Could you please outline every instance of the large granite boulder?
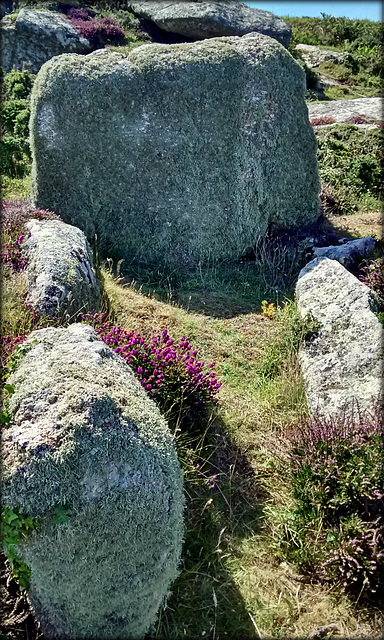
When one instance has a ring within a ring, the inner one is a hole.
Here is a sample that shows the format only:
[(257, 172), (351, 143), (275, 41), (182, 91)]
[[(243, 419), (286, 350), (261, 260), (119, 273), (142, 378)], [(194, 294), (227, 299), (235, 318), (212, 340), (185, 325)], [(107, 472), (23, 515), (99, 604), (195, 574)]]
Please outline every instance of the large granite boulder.
[(26, 224), (30, 235), (22, 247), (28, 258), (27, 272), (29, 287), (28, 302), (41, 313), (60, 315), (66, 313), (71, 315), (81, 311), (85, 313), (98, 310), (101, 298), (100, 286), (92, 266), (92, 259), (90, 250), (84, 234), (81, 230), (58, 220), (37, 220), (33, 219)]
[(37, 10), (29, 8), (22, 8), (17, 17), (15, 24), (1, 26), (1, 65), (4, 71), (8, 72), (14, 68), (21, 69), (26, 65), (31, 73), (37, 73), (42, 65), (52, 57), (68, 52), (79, 53), (88, 53), (92, 48), (90, 42), (79, 34), (67, 18), (56, 12)]
[(304, 318), (309, 312), (319, 324), (318, 334), (301, 348), (299, 357), (306, 388), (307, 403), (311, 412), (325, 417), (336, 418), (343, 410), (347, 412), (358, 407), (361, 411), (372, 410), (376, 404), (383, 400), (383, 366), (384, 362), (383, 327), (374, 313), (374, 301), (369, 288), (349, 272), (338, 262), (325, 257), (320, 257), (308, 263), (300, 273), (296, 288), (296, 298), (299, 311)]
[(96, 233), (106, 254), (114, 258), (182, 266), (204, 260), (239, 257), (271, 226), (290, 228), (315, 221), (320, 213), (316, 143), (304, 99), (305, 73), (283, 46), (268, 36), (254, 34), (243, 37), (225, 37), (172, 45), (150, 44), (135, 48), (128, 56), (101, 50), (87, 56), (65, 55), (50, 60), (40, 71), (33, 88), (31, 106), (32, 183), (33, 199), (37, 206), (56, 211), (65, 221), (81, 228), (90, 240)]
[(129, 8), (138, 16), (154, 23), (161, 29), (165, 31), (182, 35), (189, 39), (194, 40), (223, 36), (235, 35), (240, 36), (253, 32), (261, 33), (270, 36), (288, 47), (292, 29), (286, 23), (269, 12), (248, 7), (238, 0), (208, 0), (188, 1), (172, 0), (165, 2), (161, 0), (149, 0), (128, 2)]
[(49, 328), (33, 332), (26, 341), (16, 369), (7, 381), (16, 387), (7, 408), (12, 418), (12, 424), (3, 431), (2, 506), (18, 510), (27, 517), (39, 518), (40, 524), (25, 542), (17, 546), (17, 553), (31, 569), (29, 599), (46, 638), (71, 639), (143, 638), (156, 619), (157, 611), (167, 595), (170, 584), (177, 574), (183, 535), (183, 499), (182, 476), (170, 430), (154, 403), (149, 399), (128, 365), (98, 338), (93, 328), (84, 324), (75, 324), (65, 328)]

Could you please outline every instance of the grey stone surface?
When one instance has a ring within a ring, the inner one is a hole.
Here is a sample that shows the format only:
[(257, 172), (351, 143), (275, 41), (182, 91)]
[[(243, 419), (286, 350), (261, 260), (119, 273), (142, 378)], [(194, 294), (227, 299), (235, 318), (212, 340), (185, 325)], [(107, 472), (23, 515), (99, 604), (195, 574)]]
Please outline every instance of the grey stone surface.
[(9, 13), (13, 12), (13, 4), (12, 0), (1, 0), (0, 3), (0, 18), (1, 18)]
[(150, 44), (134, 48), (127, 57), (116, 52), (99, 51), (87, 56), (66, 55), (54, 58), (42, 68), (33, 87), (31, 124), (33, 161), (32, 178), (33, 198), (36, 206), (57, 212), (64, 220), (81, 228), (89, 238), (105, 239), (105, 250), (112, 258), (180, 266), (205, 260), (239, 257), (250, 248), (272, 223), (283, 228), (296, 227), (316, 220), (320, 213), (316, 139), (309, 121), (304, 97), (305, 79), (303, 70), (278, 41), (261, 34), (239, 37), (224, 37), (172, 45)]
[(100, 303), (100, 286), (93, 269), (90, 250), (84, 234), (81, 230), (58, 220), (38, 220), (32, 219), (27, 224), (27, 228), (31, 235), (24, 243), (23, 250), (28, 258), (27, 274), (29, 286), (29, 292), (28, 301), (40, 312), (50, 314), (72, 314), (78, 312), (97, 311)]
[(31, 73), (37, 73), (42, 65), (52, 57), (65, 53), (87, 53), (92, 49), (88, 40), (79, 35), (78, 31), (72, 26), (69, 20), (59, 13), (48, 11), (36, 10), (29, 8), (21, 8), (14, 25), (2, 25), (1, 30), (1, 66), (5, 71), (9, 71), (13, 68), (22, 69), (25, 65)]
[(295, 48), (300, 54), (305, 63), (310, 67), (315, 68), (324, 62), (332, 61), (336, 64), (343, 63), (347, 57), (347, 53), (331, 51), (317, 46), (309, 45), (300, 43), (295, 46)]
[[(2, 504), (33, 517), (41, 517), (41, 524), (17, 551), (31, 569), (29, 599), (46, 638), (142, 639), (155, 620), (158, 609), (166, 596), (171, 582), (177, 575), (183, 535), (183, 514), (184, 502), (181, 471), (170, 431), (154, 402), (150, 400), (128, 365), (99, 339), (94, 329), (86, 324), (73, 324), (66, 328), (49, 328), (32, 332), (23, 345), (24, 352), (8, 381), (16, 387), (8, 405), (12, 423), (2, 434)], [(67, 520), (58, 523), (55, 516), (59, 507)]]
[(258, 32), (276, 39), (287, 48), (291, 34), (291, 28), (282, 20), (269, 12), (248, 7), (238, 0), (205, 1), (201, 0), (196, 2), (175, 0), (145, 0), (129, 2), (129, 7), (136, 15), (154, 22), (160, 28), (166, 31), (183, 35), (191, 39), (201, 39), (214, 37), (235, 35), (241, 36), (251, 32)]
[(309, 119), (321, 116), (329, 116), (333, 117), (336, 123), (345, 123), (353, 116), (362, 116), (368, 119), (372, 119), (379, 122), (383, 122), (383, 107), (384, 103), (383, 98), (379, 97), (373, 98), (360, 98), (348, 100), (341, 100), (327, 101), (323, 103), (309, 103), (308, 106)]
[(314, 247), (314, 254), (315, 258), (326, 257), (333, 260), (336, 260), (347, 268), (354, 265), (356, 261), (364, 257), (370, 257), (373, 253), (376, 245), (376, 241), (373, 237), (368, 237), (356, 239), (337, 246), (319, 247)]
[(374, 304), (369, 288), (352, 275), (338, 262), (322, 256), (310, 262), (300, 273), (296, 288), (296, 298), (299, 311), (303, 318), (308, 312), (319, 322), (319, 333), (300, 350), (299, 357), (306, 388), (307, 401), (311, 412), (319, 414), (324, 417), (335, 417), (343, 410), (349, 411), (353, 403), (357, 403), (360, 410), (372, 410), (375, 404), (383, 400), (383, 326), (371, 309)]

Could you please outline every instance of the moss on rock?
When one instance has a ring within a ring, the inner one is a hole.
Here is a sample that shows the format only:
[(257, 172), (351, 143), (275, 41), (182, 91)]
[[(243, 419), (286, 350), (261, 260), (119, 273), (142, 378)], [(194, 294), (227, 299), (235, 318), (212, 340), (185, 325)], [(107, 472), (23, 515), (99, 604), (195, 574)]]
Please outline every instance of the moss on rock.
[[(29, 598), (47, 638), (142, 638), (152, 624), (177, 572), (183, 533), (182, 516), (184, 503), (181, 471), (167, 424), (123, 360), (101, 342), (92, 327), (76, 324), (66, 328), (49, 328), (33, 332), (26, 342), (32, 347), (21, 359), (9, 380), (16, 387), (8, 407), (14, 423), (4, 433), (3, 504), (42, 520), (42, 524), (18, 550), (31, 570)], [(64, 505), (67, 516), (60, 525), (54, 515), (58, 505)]]
[(44, 65), (37, 77), (32, 94), (31, 139), (33, 158), (33, 197), (37, 206), (53, 209), (66, 221), (82, 228), (90, 240), (96, 234), (103, 242), (104, 252), (113, 257), (150, 263), (167, 262), (178, 265), (210, 259), (238, 257), (253, 245), (271, 224), (289, 228), (314, 221), (319, 215), (319, 183), (316, 155), (316, 140), (310, 124), (304, 99), (305, 73), (283, 46), (267, 36), (251, 34), (243, 37), (225, 37), (173, 45), (150, 44), (135, 48), (128, 56), (113, 52), (99, 51), (87, 56), (67, 55), (56, 57)]

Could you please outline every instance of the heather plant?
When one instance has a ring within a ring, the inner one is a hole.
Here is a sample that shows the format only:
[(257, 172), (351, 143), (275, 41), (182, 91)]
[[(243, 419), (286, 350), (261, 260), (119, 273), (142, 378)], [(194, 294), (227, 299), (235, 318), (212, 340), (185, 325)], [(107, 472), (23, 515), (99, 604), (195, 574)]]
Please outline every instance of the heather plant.
[(376, 259), (364, 262), (361, 267), (359, 275), (359, 279), (365, 284), (371, 288), (377, 296), (378, 301), (381, 307), (384, 308), (384, 258), (382, 256)]
[(28, 304), (24, 305), (23, 313), (11, 320), (7, 319), (3, 319), (0, 326), (0, 374), (2, 380), (6, 379), (15, 362), (23, 351), (22, 344), (30, 333), (36, 329), (44, 328), (56, 323), (56, 319), (47, 317), (40, 314)]
[(301, 545), (292, 543), (295, 537), (291, 535), (291, 550), (295, 560), (302, 568), (317, 572), (319, 576), (331, 581), (341, 581), (346, 591), (359, 596), (373, 597), (381, 585), (384, 565), (384, 544), (380, 530), (384, 522), (384, 472), (382, 461), (384, 439), (381, 418), (378, 411), (373, 415), (345, 414), (334, 420), (317, 417), (291, 431), (290, 471), (295, 504), (291, 517), (294, 523), (295, 535), (301, 539)]
[(319, 116), (321, 117), (316, 117), (311, 119), (310, 122), (313, 127), (318, 126), (330, 124), (334, 124), (335, 123), (335, 119), (331, 116)]
[(8, 271), (15, 272), (23, 270), (27, 264), (27, 260), (22, 250), (22, 245), (28, 235), (25, 226), (26, 222), (31, 218), (42, 219), (59, 219), (59, 216), (50, 211), (35, 208), (27, 201), (21, 199), (16, 201), (2, 200), (2, 209), (0, 217), (1, 225), (1, 240), (0, 263), (4, 276)]
[(119, 325), (114, 325), (102, 314), (85, 314), (81, 319), (92, 325), (102, 340), (124, 359), (132, 368), (138, 380), (157, 404), (175, 430), (192, 422), (191, 418), (194, 417), (193, 428), (197, 427), (197, 412), (204, 407), (217, 405), (216, 395), (221, 385), (212, 369), (215, 365), (214, 361), (205, 368), (203, 362), (197, 359), (197, 351), (185, 336), (176, 341), (171, 337), (165, 328), (161, 334), (150, 336), (144, 336), (137, 332), (124, 329)]
[(79, 32), (86, 39), (96, 48), (108, 44), (122, 43), (125, 39), (125, 35), (123, 30), (115, 19), (106, 17), (96, 19), (91, 17), (87, 10), (81, 9), (71, 8), (68, 13), (71, 23)]

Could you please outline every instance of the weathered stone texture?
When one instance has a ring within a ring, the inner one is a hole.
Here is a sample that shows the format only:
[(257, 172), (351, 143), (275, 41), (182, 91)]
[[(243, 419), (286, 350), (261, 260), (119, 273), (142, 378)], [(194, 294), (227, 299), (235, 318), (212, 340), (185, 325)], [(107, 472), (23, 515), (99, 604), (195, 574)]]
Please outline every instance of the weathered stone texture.
[(326, 257), (332, 260), (336, 260), (347, 268), (353, 267), (358, 260), (372, 256), (376, 246), (376, 240), (372, 237), (369, 236), (364, 238), (359, 238), (355, 240), (349, 241), (341, 245), (332, 245), (325, 247), (314, 247), (314, 254), (315, 258)]
[[(79, 639), (100, 638), (143, 638), (155, 620), (158, 609), (177, 573), (183, 534), (183, 499), (182, 476), (171, 435), (164, 419), (123, 360), (99, 340), (93, 327), (75, 323), (67, 328), (49, 328), (33, 332), (24, 344), (29, 350), (21, 358), (8, 382), (16, 387), (8, 407), (14, 422), (3, 432), (2, 504), (33, 517), (39, 517), (43, 522), (25, 543), (18, 547), (20, 555), (32, 569), (29, 598), (46, 637)], [(65, 505), (68, 515), (67, 522), (60, 524), (54, 522), (55, 507)]]
[(5, 71), (9, 71), (13, 68), (22, 69), (25, 64), (31, 73), (37, 73), (42, 65), (52, 57), (68, 52), (81, 53), (87, 53), (92, 49), (88, 40), (80, 36), (78, 32), (64, 16), (56, 12), (35, 10), (28, 8), (22, 8), (19, 13), (14, 25), (5, 25), (1, 27), (1, 66)]
[(224, 36), (240, 36), (253, 32), (261, 33), (274, 38), (288, 48), (291, 34), (291, 27), (280, 19), (269, 12), (258, 9), (251, 8), (236, 0), (213, 0), (194, 2), (188, 1), (172, 0), (165, 2), (161, 0), (131, 1), (128, 6), (137, 16), (152, 21), (160, 28), (166, 31), (179, 34), (191, 39), (201, 39)]
[(309, 118), (314, 118), (324, 116), (330, 116), (334, 118), (335, 123), (345, 123), (354, 116), (362, 116), (370, 120), (380, 122), (384, 122), (383, 111), (384, 101), (382, 97), (377, 97), (373, 98), (363, 98), (327, 101), (323, 103), (308, 103)]
[(311, 412), (330, 417), (335, 417), (346, 408), (348, 412), (356, 401), (360, 410), (372, 410), (375, 404), (383, 399), (383, 327), (371, 309), (374, 304), (368, 287), (362, 283), (344, 268), (339, 262), (323, 257), (311, 261), (300, 273), (296, 288), (296, 294), (298, 309), (303, 317), (309, 312), (319, 323), (319, 333), (301, 349), (299, 356), (306, 387), (307, 400)]
[(28, 258), (27, 274), (29, 285), (29, 302), (41, 313), (61, 315), (66, 312), (72, 314), (82, 310), (84, 314), (88, 311), (97, 311), (100, 303), (100, 286), (94, 273), (90, 251), (85, 235), (81, 230), (58, 220), (36, 220), (32, 219), (26, 226), (31, 235), (23, 245), (23, 249)]
[(300, 54), (305, 63), (309, 66), (315, 68), (324, 62), (332, 61), (336, 64), (342, 64), (347, 58), (348, 54), (346, 53), (329, 50), (316, 46), (304, 44), (297, 44), (295, 48)]
[(41, 69), (33, 88), (31, 125), (33, 160), (32, 178), (33, 199), (38, 206), (54, 210), (66, 221), (80, 227), (90, 239), (96, 233), (109, 256), (152, 263), (166, 262), (178, 265), (210, 259), (238, 257), (252, 246), (271, 224), (288, 228), (315, 221), (319, 215), (319, 183), (316, 154), (316, 139), (309, 122), (304, 98), (305, 82), (303, 70), (280, 44), (267, 36), (253, 34), (242, 37), (225, 37), (172, 45), (149, 44), (134, 49), (127, 57), (115, 52), (99, 51), (87, 56), (66, 55), (53, 59)]

